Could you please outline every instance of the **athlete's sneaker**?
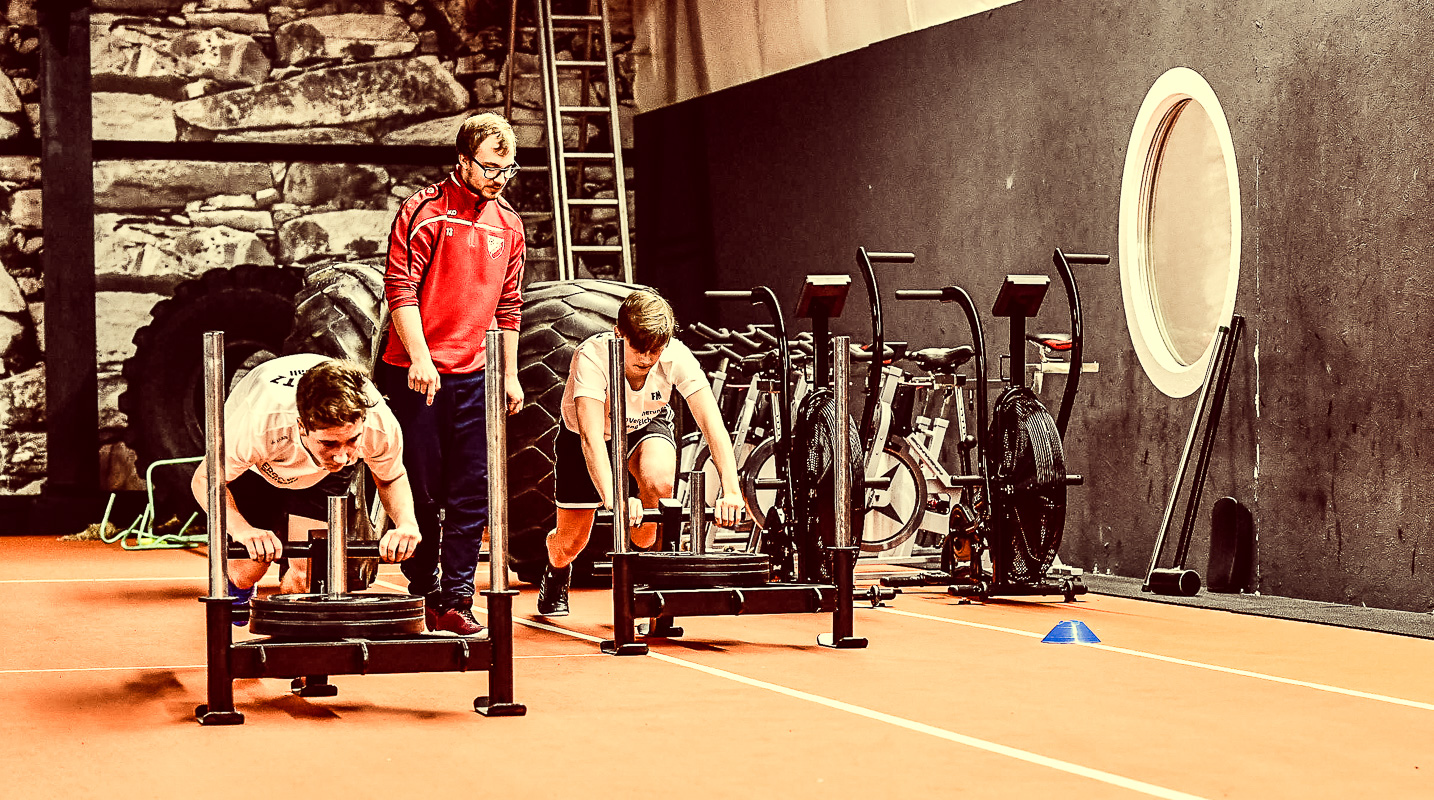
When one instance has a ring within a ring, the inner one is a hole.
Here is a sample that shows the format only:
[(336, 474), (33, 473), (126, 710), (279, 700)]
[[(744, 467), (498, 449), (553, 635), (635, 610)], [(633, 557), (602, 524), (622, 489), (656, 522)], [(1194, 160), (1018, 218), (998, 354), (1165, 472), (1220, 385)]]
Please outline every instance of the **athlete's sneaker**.
[(562, 568), (556, 568), (550, 565), (546, 566), (540, 582), (537, 604), (537, 613), (542, 616), (556, 617), (569, 615), (569, 591), (572, 567), (571, 564)]
[(487, 632), (484, 626), (476, 620), (470, 607), (457, 607), (448, 609), (438, 616), (434, 626), (435, 631), (447, 632), (467, 637), (487, 638)]
[(250, 620), (250, 603), (255, 591), (255, 586), (247, 589), (239, 589), (230, 581), (228, 587), (228, 594), (234, 598), (233, 603), (232, 622), (235, 627), (244, 627), (248, 625)]

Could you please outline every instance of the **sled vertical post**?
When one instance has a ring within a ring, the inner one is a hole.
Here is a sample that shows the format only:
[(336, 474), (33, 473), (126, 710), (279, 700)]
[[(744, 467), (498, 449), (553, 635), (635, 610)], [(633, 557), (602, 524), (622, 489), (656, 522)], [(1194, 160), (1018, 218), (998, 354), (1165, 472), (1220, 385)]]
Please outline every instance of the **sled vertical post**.
[(818, 643), (824, 646), (843, 649), (865, 648), (868, 643), (866, 639), (854, 636), (854, 573), (858, 547), (853, 543), (852, 528), (851, 476), (852, 456), (849, 434), (850, 339), (847, 335), (832, 338), (833, 400), (835, 423), (831, 445), (832, 461), (835, 545), (832, 549), (832, 571), (836, 589), (836, 606), (833, 612), (833, 629), (831, 633), (818, 635)]
[(615, 655), (645, 655), (648, 650), (647, 644), (636, 641), (635, 616), (633, 601), (633, 563), (639, 554), (630, 551), (628, 544), (629, 529), (627, 463), (625, 339), (615, 335), (609, 342), (608, 361), (609, 365), (608, 386), (610, 441), (610, 463), (612, 475), (612, 533), (613, 537), (612, 568), (612, 588), (614, 600), (614, 639), (601, 644), (603, 652)]
[(489, 674), (489, 694), (475, 699), (474, 710), (485, 716), (523, 716), (527, 707), (514, 701), (514, 693), (512, 601), (518, 592), (509, 588), (508, 577), (509, 489), (508, 482), (507, 403), (503, 335), (501, 330), (489, 330), (486, 335), (485, 419), (489, 462), (488, 478), (490, 587), (483, 594), (488, 603), (490, 640), (492, 644)]
[[(233, 598), (228, 595), (227, 562), (227, 514), (207, 513), (208, 551), (208, 596), (200, 599), (206, 605), (207, 703), (196, 707), (196, 718), (202, 725), (234, 725), (243, 723), (245, 717), (234, 708), (230, 652), (232, 641)], [(203, 335), (207, 505), (210, 510), (225, 508), (227, 487), (224, 470), (224, 403), (225, 395), (224, 332), (211, 330)]]

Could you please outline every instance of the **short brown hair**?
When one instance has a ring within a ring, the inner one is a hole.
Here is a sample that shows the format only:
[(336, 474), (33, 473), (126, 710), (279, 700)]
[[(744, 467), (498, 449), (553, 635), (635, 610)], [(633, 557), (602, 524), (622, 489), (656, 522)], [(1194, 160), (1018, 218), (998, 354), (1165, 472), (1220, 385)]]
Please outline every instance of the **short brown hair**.
[(506, 155), (516, 150), (516, 136), (509, 122), (498, 113), (486, 112), (469, 117), (461, 124), (456, 137), (456, 146), (460, 155), (470, 159), (474, 158), (479, 147), (491, 136), (498, 136), (499, 140), (494, 149), (500, 155)]
[(367, 411), (377, 403), (370, 399), (370, 386), (366, 372), (359, 364), (348, 360), (332, 359), (320, 363), (309, 369), (299, 380), (296, 387), (296, 404), (300, 422), (307, 431), (346, 426), (365, 419)]
[(637, 352), (652, 353), (666, 346), (674, 335), (676, 327), (675, 315), (669, 303), (654, 290), (643, 289), (630, 293), (620, 306), (617, 323), (618, 333), (627, 340)]

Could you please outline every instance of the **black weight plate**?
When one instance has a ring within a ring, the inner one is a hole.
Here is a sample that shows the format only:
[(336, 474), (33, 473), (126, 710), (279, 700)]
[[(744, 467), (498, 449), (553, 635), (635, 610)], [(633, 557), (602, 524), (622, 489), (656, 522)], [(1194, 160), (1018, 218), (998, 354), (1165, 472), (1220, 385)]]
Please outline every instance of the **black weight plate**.
[(252, 600), (250, 630), (255, 633), (277, 637), (310, 639), (367, 638), (415, 634), (424, 632), (424, 602), (422, 597), (403, 594), (370, 593), (341, 595), (307, 594), (281, 594)]
[(400, 619), (407, 619), (422, 615), (422, 611), (407, 608), (375, 610), (358, 608), (350, 611), (307, 611), (291, 609), (267, 609), (261, 615), (266, 619), (300, 621), (374, 621)]
[(771, 571), (770, 556), (763, 554), (737, 553), (712, 553), (700, 555), (688, 553), (653, 552), (640, 553), (634, 564), (634, 582), (658, 589), (749, 587), (764, 585), (769, 582)]
[(250, 629), (253, 633), (279, 638), (309, 640), (331, 640), (351, 638), (369, 639), (420, 634), (426, 629), (421, 613), (417, 618), (408, 620), (352, 621), (345, 622), (329, 621), (300, 621), (265, 619), (251, 616)]
[(266, 597), (256, 597), (250, 602), (254, 611), (269, 610), (315, 612), (351, 612), (357, 610), (367, 610), (379, 612), (401, 609), (415, 609), (422, 613), (425, 598), (413, 595), (392, 593), (363, 593), (336, 595), (303, 593), (305, 594), (278, 594)]

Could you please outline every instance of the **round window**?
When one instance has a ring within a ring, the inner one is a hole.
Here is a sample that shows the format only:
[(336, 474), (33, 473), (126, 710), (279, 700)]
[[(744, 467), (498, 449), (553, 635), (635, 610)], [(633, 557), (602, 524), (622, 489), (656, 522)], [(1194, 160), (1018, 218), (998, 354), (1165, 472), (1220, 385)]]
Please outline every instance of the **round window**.
[(1173, 397), (1184, 397), (1196, 391), (1203, 381), (1218, 327), (1228, 324), (1233, 312), (1239, 272), (1240, 222), (1239, 188), (1233, 146), (1227, 122), (1212, 89), (1197, 72), (1178, 67), (1161, 76), (1147, 94), (1132, 131), (1124, 169), (1120, 206), (1119, 248), (1123, 299), (1134, 346), (1145, 372), (1160, 390)]

